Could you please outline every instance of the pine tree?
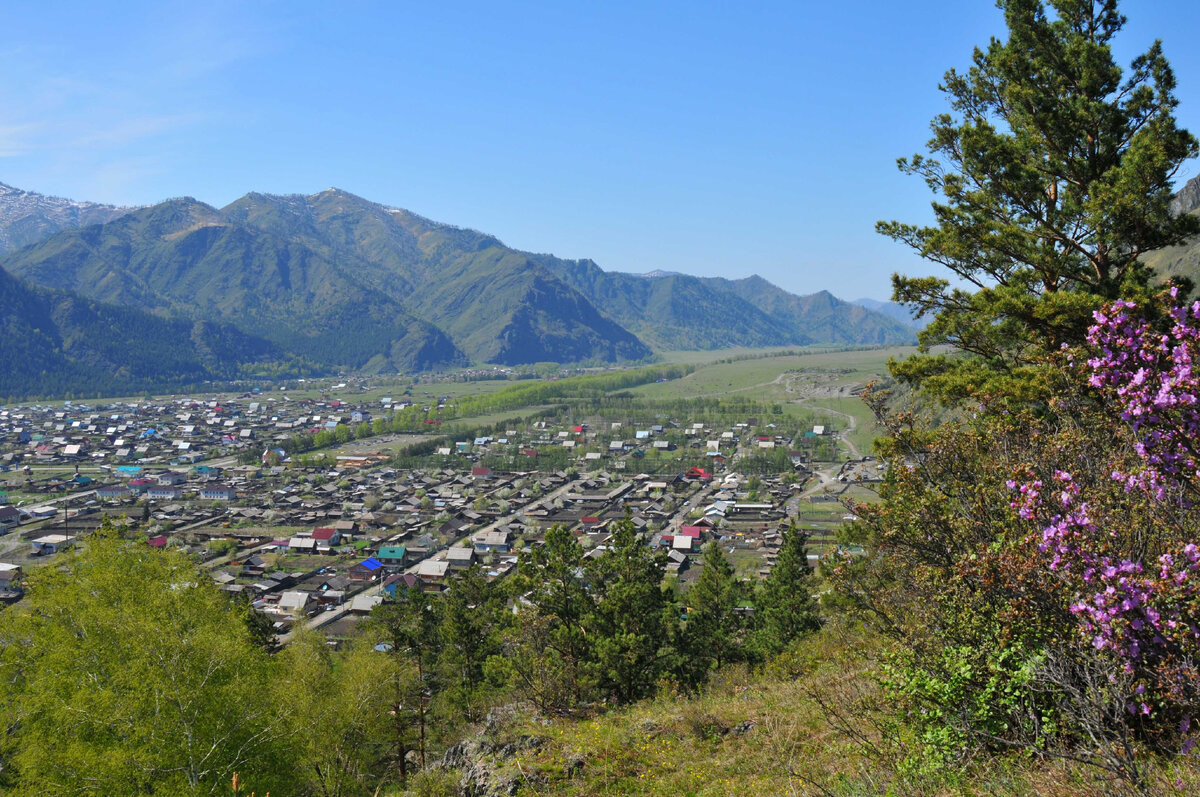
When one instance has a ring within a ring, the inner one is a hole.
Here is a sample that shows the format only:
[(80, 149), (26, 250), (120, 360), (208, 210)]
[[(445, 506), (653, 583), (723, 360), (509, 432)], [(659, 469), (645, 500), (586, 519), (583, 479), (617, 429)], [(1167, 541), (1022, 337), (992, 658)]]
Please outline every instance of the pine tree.
[(744, 624), (744, 615), (736, 611), (745, 591), (717, 542), (710, 542), (704, 549), (703, 569), (698, 580), (685, 595), (684, 601), (687, 605), (687, 621), (685, 635), (688, 658), (686, 670), (692, 683), (698, 684), (706, 680), (709, 672), (738, 657), (740, 637)]
[(783, 532), (782, 544), (775, 565), (767, 579), (763, 581), (754, 599), (754, 628), (752, 645), (759, 654), (765, 656), (777, 655), (797, 639), (819, 629), (821, 624), (817, 599), (814, 595), (815, 585), (814, 572), (808, 561), (807, 533), (797, 527), (793, 520)]
[(1153, 276), (1138, 261), (1143, 252), (1182, 242), (1200, 229), (1197, 218), (1170, 214), (1171, 180), (1182, 162), (1197, 155), (1197, 140), (1175, 124), (1175, 78), (1158, 41), (1134, 61), (1126, 78), (1112, 56), (1111, 42), (1125, 22), (1114, 0), (1051, 0), (1000, 0), (1010, 36), (976, 51), (968, 72), (948, 71), (942, 85), (953, 111), (932, 120), (931, 156), (899, 160), (901, 171), (920, 176), (943, 198), (933, 204), (936, 222), (932, 227), (881, 221), (878, 230), (953, 272), (954, 283), (939, 277), (893, 277), (895, 299), (937, 318), (921, 335), (922, 347), (950, 343), (973, 357), (919, 356), (895, 365), (894, 374), (948, 399), (984, 392), (1022, 395), (1036, 389), (1030, 356), (1081, 340), (1094, 310), (1105, 300), (1144, 293)]
[(652, 694), (671, 656), (666, 643), (673, 638), (677, 615), (671, 593), (662, 586), (666, 563), (664, 554), (650, 550), (629, 520), (618, 522), (603, 554), (587, 563), (587, 579), (595, 597), (595, 605), (585, 620), (585, 629), (591, 639), (592, 658), (589, 664), (599, 687), (620, 702), (629, 702)]
[(427, 721), (431, 702), (438, 688), (437, 665), (441, 642), (439, 634), (439, 617), (440, 601), (415, 588), (396, 592), (395, 598), (379, 605), (370, 613), (371, 630), (386, 642), (391, 657), (405, 666), (396, 669), (391, 697), (392, 731), (395, 761), (402, 783), (408, 776), (407, 753), (416, 750), (424, 769), (427, 744)]
[(513, 582), (513, 592), (521, 604), (518, 622), (508, 647), (510, 678), (518, 688), (545, 709), (562, 707), (583, 700), (585, 690), (584, 665), (590, 657), (589, 642), (582, 623), (593, 607), (592, 598), (585, 589), (583, 577), (583, 550), (574, 535), (559, 524), (546, 531), (544, 544), (522, 555), (518, 572)]

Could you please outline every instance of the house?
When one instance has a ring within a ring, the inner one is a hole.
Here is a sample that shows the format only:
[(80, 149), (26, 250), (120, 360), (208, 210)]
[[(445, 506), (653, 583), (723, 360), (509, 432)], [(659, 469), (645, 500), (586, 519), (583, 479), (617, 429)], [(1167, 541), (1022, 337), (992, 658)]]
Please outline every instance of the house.
[(492, 470), (488, 467), (481, 467), (477, 466), (472, 468), (471, 474), (473, 478), (486, 479), (492, 477)]
[(0, 562), (0, 589), (9, 589), (12, 583), (20, 578), (21, 574), (21, 565)]
[(120, 485), (113, 485), (97, 488), (96, 493), (98, 499), (103, 500), (122, 500), (131, 497), (133, 493), (128, 486), (119, 484)]
[(236, 499), (237, 495), (236, 490), (231, 487), (222, 485), (203, 486), (199, 492), (199, 499), (204, 500), (229, 501)]
[(165, 548), (169, 538), (165, 535), (158, 535), (147, 540), (148, 545), (153, 548)]
[(398, 592), (404, 592), (415, 588), (419, 588), (421, 584), (421, 579), (414, 574), (409, 573), (407, 574), (394, 574), (388, 577), (383, 583), (383, 591), (386, 596), (390, 598), (394, 598)]
[(318, 547), (326, 548), (338, 545), (342, 539), (342, 534), (338, 529), (331, 527), (315, 528), (311, 535), (312, 539), (317, 542)]
[(187, 478), (185, 473), (181, 472), (167, 471), (156, 476), (155, 481), (158, 486), (171, 486), (180, 485), (186, 483)]
[(75, 537), (58, 534), (51, 534), (36, 539), (32, 541), (32, 551), (33, 555), (51, 555), (70, 548), (74, 546), (75, 542)]
[(348, 575), (351, 581), (376, 581), (383, 573), (383, 564), (377, 559), (372, 557), (364, 560), (350, 567), (348, 571)]
[(315, 552), (317, 545), (317, 541), (310, 537), (303, 537), (297, 536), (289, 539), (288, 544), (288, 548), (289, 552), (302, 553), (311, 553)]
[(667, 566), (666, 568), (668, 572), (679, 573), (687, 569), (690, 562), (689, 558), (683, 553), (677, 550), (672, 550), (668, 552)]
[(417, 570), (416, 574), (421, 581), (424, 591), (440, 591), (443, 587), (450, 563), (445, 560), (436, 560), (428, 559), (421, 562)]
[(177, 500), (182, 497), (183, 492), (180, 488), (172, 486), (161, 486), (157, 485), (149, 488), (146, 492), (147, 497), (151, 499), (164, 500)]
[(479, 532), (472, 537), (472, 543), (475, 550), (480, 553), (494, 552), (506, 553), (510, 550), (509, 531)]
[(475, 551), (472, 547), (455, 546), (447, 550), (446, 555), (446, 560), (450, 566), (455, 569), (466, 569), (476, 562)]
[(298, 590), (296, 591), (287, 591), (282, 594), (277, 605), (278, 611), (283, 614), (293, 617), (298, 617), (302, 615), (309, 600), (310, 593)]
[(399, 567), (403, 566), (406, 558), (407, 552), (406, 546), (402, 545), (382, 545), (374, 557), (386, 566), (393, 567)]
[(371, 595), (361, 594), (354, 597), (351, 603), (349, 611), (355, 614), (359, 614), (363, 615), (368, 614), (378, 605), (383, 601), (383, 595)]
[(4, 533), (20, 524), (20, 511), (11, 506), (5, 505), (0, 507), (0, 533)]

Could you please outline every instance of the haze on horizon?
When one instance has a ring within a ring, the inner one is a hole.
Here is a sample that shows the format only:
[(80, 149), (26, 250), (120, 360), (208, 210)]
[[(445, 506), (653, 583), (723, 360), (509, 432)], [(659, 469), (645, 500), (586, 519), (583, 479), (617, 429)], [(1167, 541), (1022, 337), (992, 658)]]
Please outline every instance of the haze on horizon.
[[(827, 289), (844, 298), (888, 298), (891, 272), (934, 273), (934, 269), (872, 231), (876, 219), (925, 220), (930, 197), (922, 181), (898, 174), (895, 159), (923, 149), (931, 117), (948, 109), (936, 85), (948, 67), (967, 67), (972, 49), (1003, 30), (999, 12), (989, 0), (826, 4), (771, 2), (740, 9), (691, 4), (579, 3), (512, 6), (360, 3), (334, 11), (320, 3), (95, 4), (14, 2), (1, 8), (0, 182), (42, 193), (113, 204), (146, 204), (186, 194), (219, 207), (250, 191), (311, 194), (332, 186), (434, 219), (487, 232), (516, 248), (594, 260), (608, 271), (664, 271), (737, 278), (756, 273), (797, 294)], [(1128, 0), (1118, 56), (1123, 65), (1159, 37), (1178, 77), (1179, 123), (1200, 135), (1199, 4), (1182, 0)], [(1179, 176), (1181, 182), (1200, 172), (1194, 161)]]

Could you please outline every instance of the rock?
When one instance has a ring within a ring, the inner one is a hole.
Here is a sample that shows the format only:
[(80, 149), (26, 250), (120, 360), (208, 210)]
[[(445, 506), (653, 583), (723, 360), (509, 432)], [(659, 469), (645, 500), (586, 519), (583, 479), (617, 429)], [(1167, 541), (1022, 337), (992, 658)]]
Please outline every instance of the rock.
[(1179, 214), (1186, 213), (1200, 208), (1200, 175), (1188, 181), (1173, 199), (1171, 205), (1172, 212)]
[(747, 734), (756, 727), (756, 723), (752, 721), (743, 721), (729, 730), (729, 733), (735, 736), (743, 736)]
[(511, 771), (511, 759), (520, 751), (538, 748), (545, 743), (545, 738), (529, 735), (523, 735), (514, 741), (497, 746), (481, 739), (466, 740), (449, 748), (436, 766), (447, 769), (457, 770), (460, 774), (458, 793), (461, 797), (499, 797), (516, 794), (522, 785), (535, 781), (524, 773)]
[(564, 764), (564, 774), (568, 779), (572, 779), (581, 774), (585, 766), (585, 760), (582, 756), (576, 755), (571, 755)]

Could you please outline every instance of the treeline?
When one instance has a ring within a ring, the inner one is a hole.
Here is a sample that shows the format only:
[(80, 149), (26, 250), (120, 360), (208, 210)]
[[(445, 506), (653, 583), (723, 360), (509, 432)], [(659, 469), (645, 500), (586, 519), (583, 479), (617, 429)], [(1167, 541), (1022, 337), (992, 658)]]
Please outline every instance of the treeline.
[[(489, 394), (462, 398), (443, 406), (414, 404), (358, 425), (341, 424), (312, 433), (306, 432), (294, 435), (280, 445), (286, 455), (302, 454), (359, 439), (390, 433), (428, 432), (457, 419), (466, 419), (545, 404), (571, 397), (598, 397), (610, 392), (662, 380), (681, 378), (694, 370), (691, 366), (668, 365), (594, 374), (532, 384), (517, 384)], [(242, 456), (249, 463), (256, 458), (249, 453)]]
[(789, 529), (773, 575), (756, 590), (737, 580), (718, 547), (709, 546), (698, 582), (682, 597), (664, 577), (666, 560), (624, 521), (598, 556), (585, 555), (576, 537), (559, 527), (548, 531), (544, 545), (522, 555), (517, 573), (507, 580), (491, 581), (475, 566), (439, 594), (401, 591), (378, 607), (343, 649), (334, 653), (318, 634), (301, 633), (281, 652), (271, 653), (269, 622), (216, 587), (203, 569), (179, 550), (154, 550), (106, 525), (55, 567), (40, 568), (27, 579), (28, 602), (0, 612), (0, 786), (13, 793), (210, 794), (229, 787), (236, 772), (241, 791), (299, 795), (370, 795), (421, 777), (420, 770), (495, 706), (525, 698), (548, 712), (635, 701), (661, 688), (698, 689), (714, 669), (729, 661), (762, 661), (819, 627), (803, 533)]

